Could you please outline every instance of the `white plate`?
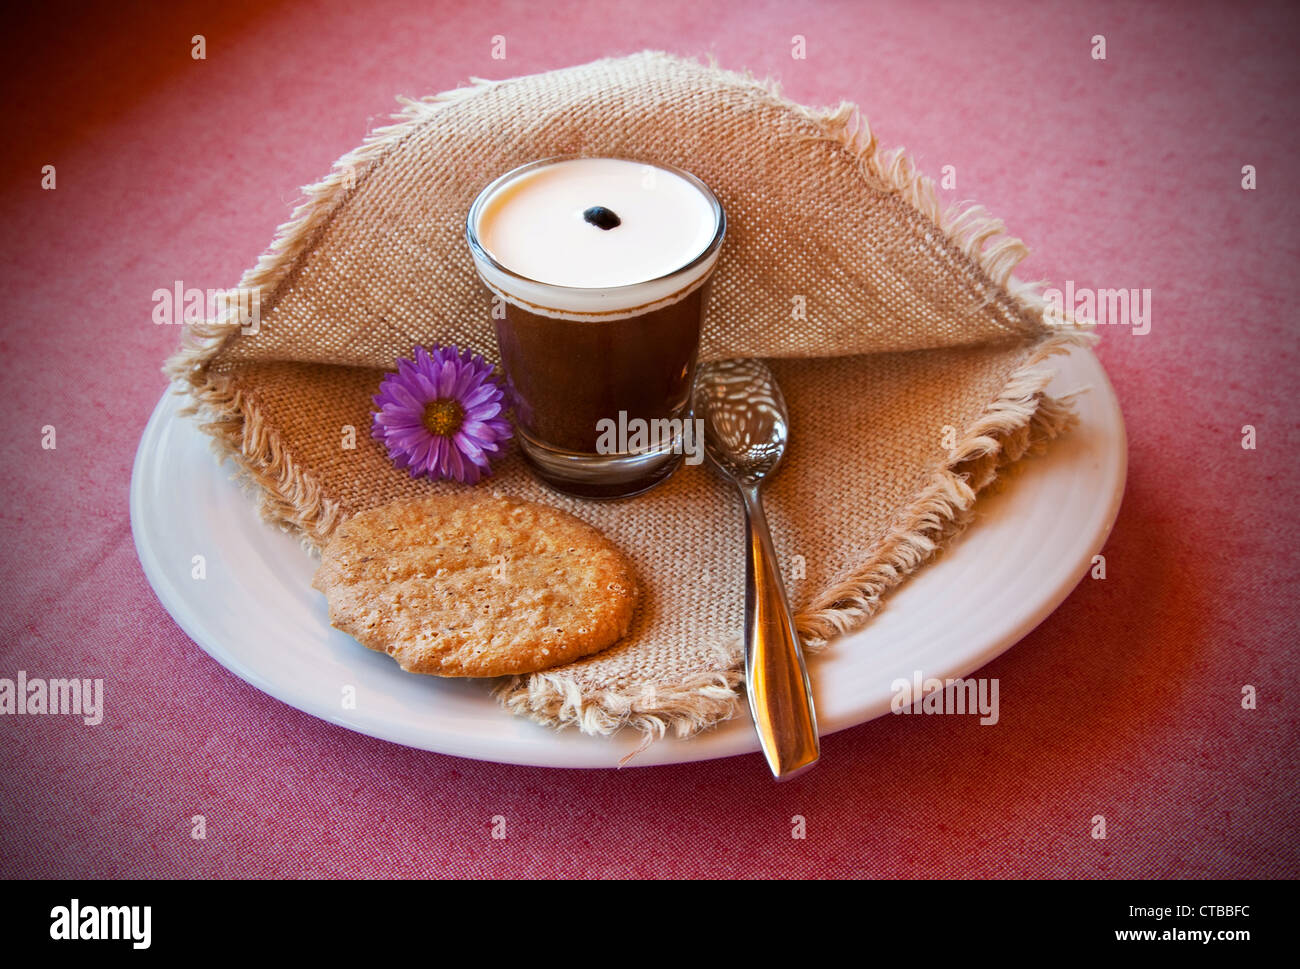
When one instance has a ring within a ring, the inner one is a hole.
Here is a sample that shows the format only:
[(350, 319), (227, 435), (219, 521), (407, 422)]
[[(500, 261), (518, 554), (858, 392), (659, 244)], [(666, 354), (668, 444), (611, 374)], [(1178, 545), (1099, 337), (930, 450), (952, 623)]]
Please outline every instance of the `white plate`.
[[(405, 675), (389, 657), (368, 650), (329, 625), (324, 598), (309, 586), (315, 565), (293, 538), (263, 523), (232, 477), (232, 464), (219, 465), (197, 424), (176, 415), (180, 399), (168, 392), (159, 403), (144, 432), (133, 468), (130, 503), (133, 534), (143, 569), (161, 601), (183, 630), (218, 662), (252, 685), (291, 706), (356, 731), (417, 748), (491, 761), (561, 767), (615, 767), (639, 742), (631, 730), (609, 738), (587, 737), (572, 729), (554, 731), (509, 714), (490, 696), (485, 683)], [(1061, 358), (1051, 393), (1091, 388), (1079, 398), (1080, 425), (1027, 465), (1003, 492), (980, 499), (978, 520), (935, 562), (899, 588), (869, 625), (809, 661), (823, 736), (888, 712), (893, 681), (918, 671), (933, 677), (965, 676), (1007, 649), (1042, 621), (1087, 573), (1117, 514), (1125, 481), (1126, 443), (1119, 405), (1099, 361), (1084, 349)], [(661, 740), (628, 762), (638, 766), (701, 760), (759, 751), (747, 710), (740, 717), (687, 741)], [(206, 579), (192, 577), (195, 555), (205, 557)], [(356, 709), (343, 706), (343, 686), (355, 687)]]

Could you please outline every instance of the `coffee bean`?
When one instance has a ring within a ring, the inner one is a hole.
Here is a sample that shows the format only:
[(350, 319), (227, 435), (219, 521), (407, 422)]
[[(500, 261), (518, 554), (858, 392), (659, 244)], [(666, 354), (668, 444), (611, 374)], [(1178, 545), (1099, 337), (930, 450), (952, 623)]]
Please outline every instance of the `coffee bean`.
[(612, 211), (602, 206), (595, 206), (585, 210), (582, 215), (585, 221), (604, 230), (609, 230), (621, 224), (621, 219)]

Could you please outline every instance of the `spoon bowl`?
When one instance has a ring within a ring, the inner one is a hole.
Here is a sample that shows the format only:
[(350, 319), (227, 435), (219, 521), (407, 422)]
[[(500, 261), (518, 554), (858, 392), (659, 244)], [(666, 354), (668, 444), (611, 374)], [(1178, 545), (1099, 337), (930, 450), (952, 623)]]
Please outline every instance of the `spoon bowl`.
[(788, 439), (788, 420), (785, 401), (769, 368), (759, 360), (734, 360), (703, 365), (697, 377), (694, 394), (694, 412), (705, 422), (705, 451), (713, 464), (733, 479), (756, 482), (772, 474), (784, 455)]

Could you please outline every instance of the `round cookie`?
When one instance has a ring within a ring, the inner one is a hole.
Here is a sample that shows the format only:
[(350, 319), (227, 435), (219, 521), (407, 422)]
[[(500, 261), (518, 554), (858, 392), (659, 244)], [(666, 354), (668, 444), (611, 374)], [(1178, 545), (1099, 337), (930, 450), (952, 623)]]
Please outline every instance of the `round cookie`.
[(568, 662), (610, 646), (628, 632), (640, 591), (629, 560), (595, 528), (556, 508), (500, 496), (451, 495), (396, 502), (358, 514), (339, 526), (325, 547), (313, 584), (328, 599), (331, 623), (369, 648), (388, 653), (407, 671), (449, 677), (485, 677), (532, 672)]

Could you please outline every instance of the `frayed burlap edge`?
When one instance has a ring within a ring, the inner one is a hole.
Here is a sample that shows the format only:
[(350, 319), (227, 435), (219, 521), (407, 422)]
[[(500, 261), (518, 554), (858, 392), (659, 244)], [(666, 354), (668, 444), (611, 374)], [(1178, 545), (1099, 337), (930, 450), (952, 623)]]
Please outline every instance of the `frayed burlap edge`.
[[(795, 620), (809, 650), (823, 649), (831, 638), (859, 627), (876, 611), (883, 595), (926, 561), (967, 522), (977, 494), (994, 479), (1001, 468), (1064, 431), (1074, 419), (1069, 403), (1042, 394), (1055, 372), (1042, 364), (1048, 356), (1095, 340), (1081, 328), (1069, 326), (1044, 338), (959, 442), (860, 569), (823, 594)], [(253, 401), (226, 375), (211, 373), (210, 366), (227, 342), (238, 335), (233, 306), (229, 317), (189, 328), (163, 370), (192, 399), (180, 413), (201, 415), (219, 456), (234, 458), (243, 482), (257, 492), (260, 512), (267, 521), (299, 532), (308, 548), (322, 544), (343, 517), (339, 504), (325, 497), (313, 476), (295, 462)], [(902, 148), (884, 153), (857, 107), (846, 100), (834, 109), (814, 110), (782, 98), (777, 82), (719, 69), (710, 55), (710, 66), (729, 82), (757, 89), (810, 122), (809, 137), (847, 150), (872, 186), (901, 195), (940, 229), (948, 241), (1024, 312), (1042, 318), (1044, 282), (1013, 281), (1012, 272), (1029, 251), (1023, 242), (1006, 234), (1004, 224), (978, 205), (955, 205), (942, 212), (933, 181), (920, 173)], [(507, 709), (548, 726), (578, 726), (584, 733), (606, 735), (628, 726), (643, 733), (643, 746), (671, 730), (683, 738), (734, 716), (740, 710), (741, 655), (739, 638), (720, 650), (719, 669), (705, 670), (653, 690), (583, 692), (573, 680), (555, 672), (508, 679), (492, 691)], [(256, 265), (241, 278), (240, 289), (256, 292), (262, 307), (272, 306), (282, 284), (338, 208), (374, 167), (443, 106), (511, 81), (471, 78), (471, 85), (417, 99), (402, 98), (392, 124), (374, 130), (358, 148), (337, 160), (327, 178), (304, 189), (304, 197)]]

